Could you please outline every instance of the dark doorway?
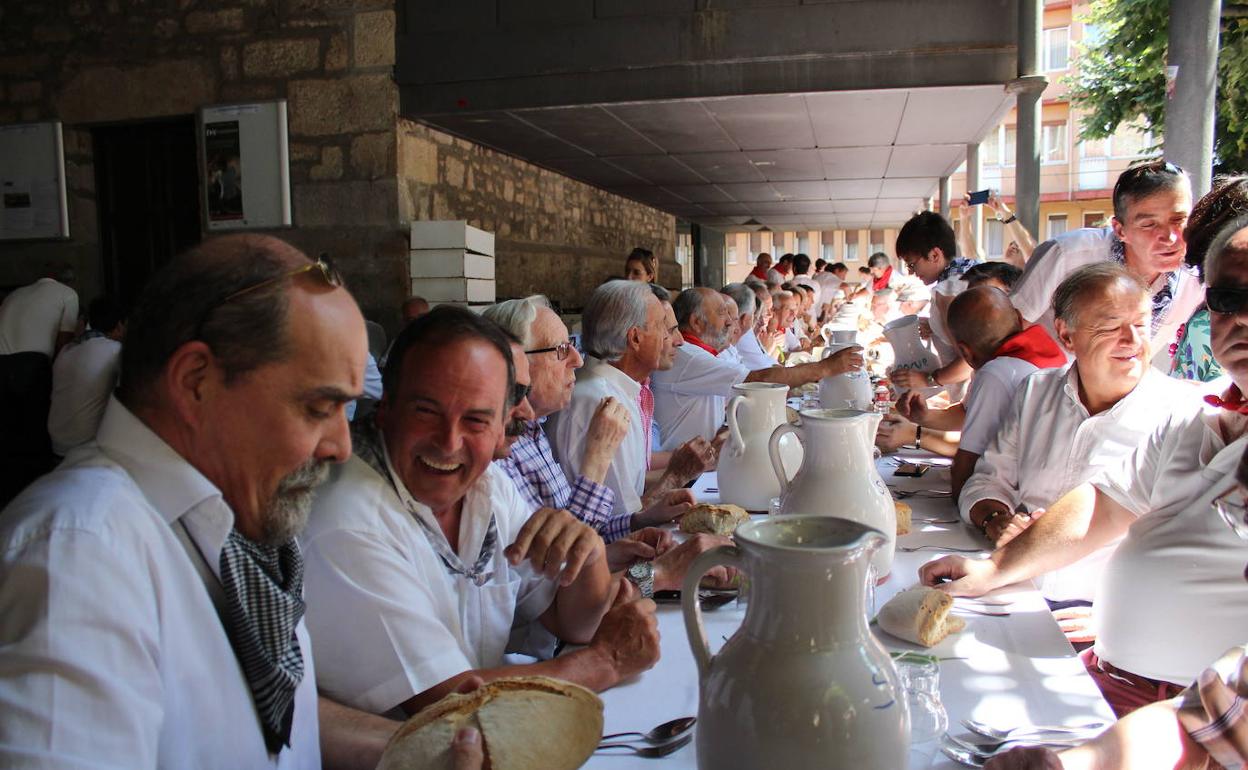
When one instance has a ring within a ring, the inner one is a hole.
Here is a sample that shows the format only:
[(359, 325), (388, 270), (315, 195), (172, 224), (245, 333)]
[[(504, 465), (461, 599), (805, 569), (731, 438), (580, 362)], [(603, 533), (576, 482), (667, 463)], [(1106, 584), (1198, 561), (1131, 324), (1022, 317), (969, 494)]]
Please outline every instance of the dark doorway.
[(196, 122), (193, 116), (98, 127), (92, 130), (103, 274), (107, 291), (131, 307), (150, 275), (171, 257), (201, 240), (201, 229), (196, 135)]

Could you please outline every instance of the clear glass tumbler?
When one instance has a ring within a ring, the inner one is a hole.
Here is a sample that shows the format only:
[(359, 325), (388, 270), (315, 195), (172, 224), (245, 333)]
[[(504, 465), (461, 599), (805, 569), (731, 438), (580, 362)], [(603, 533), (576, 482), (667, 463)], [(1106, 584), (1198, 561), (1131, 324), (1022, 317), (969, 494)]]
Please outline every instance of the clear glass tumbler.
[(948, 716), (940, 697), (939, 684), (940, 671), (938, 662), (920, 653), (898, 657), (896, 664), (909, 706), (911, 725), (911, 743), (924, 743), (939, 738), (948, 729)]

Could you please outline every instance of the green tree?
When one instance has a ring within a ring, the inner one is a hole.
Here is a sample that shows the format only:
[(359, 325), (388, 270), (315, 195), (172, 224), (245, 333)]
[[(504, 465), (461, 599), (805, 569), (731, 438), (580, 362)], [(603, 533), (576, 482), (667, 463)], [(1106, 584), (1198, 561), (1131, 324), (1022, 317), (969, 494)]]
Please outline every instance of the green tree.
[[(1080, 46), (1077, 73), (1065, 79), (1072, 103), (1085, 113), (1081, 121), (1081, 135), (1092, 139), (1109, 138), (1122, 124), (1160, 133), (1164, 125), (1165, 101), (1165, 73), (1170, 0), (1094, 0), (1084, 21), (1097, 27), (1098, 34), (1092, 43)], [(1248, 170), (1248, 18), (1244, 18), (1247, 7), (1228, 0), (1223, 10), (1218, 68), (1215, 132), (1215, 167), (1219, 172)]]

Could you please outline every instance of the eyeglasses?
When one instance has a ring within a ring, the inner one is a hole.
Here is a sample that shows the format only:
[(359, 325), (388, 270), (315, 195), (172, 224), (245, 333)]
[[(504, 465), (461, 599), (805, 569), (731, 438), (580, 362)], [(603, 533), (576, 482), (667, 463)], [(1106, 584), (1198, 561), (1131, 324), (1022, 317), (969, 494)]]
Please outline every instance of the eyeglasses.
[(518, 383), (514, 383), (511, 394), (511, 405), (514, 406), (519, 404), (531, 394), (531, 386)]
[(1236, 484), (1213, 501), (1213, 506), (1222, 518), (1241, 539), (1248, 540), (1248, 508), (1245, 504), (1240, 486)]
[(327, 254), (323, 254), (313, 262), (285, 272), (279, 275), (256, 283), (234, 292), (208, 307), (204, 312), (196, 326), (195, 339), (201, 338), (204, 325), (214, 311), (240, 297), (261, 289), (305, 273), (315, 273), (331, 287), (339, 287), (343, 285), (340, 273), (336, 270)]
[(553, 352), (556, 354), (556, 358), (561, 361), (567, 359), (574, 347), (571, 341), (566, 341), (557, 345), (538, 349), (526, 350), (525, 354), (539, 354)]
[(1224, 288), (1209, 286), (1206, 290), (1206, 301), (1211, 311), (1224, 314), (1234, 314), (1248, 309), (1248, 288)]

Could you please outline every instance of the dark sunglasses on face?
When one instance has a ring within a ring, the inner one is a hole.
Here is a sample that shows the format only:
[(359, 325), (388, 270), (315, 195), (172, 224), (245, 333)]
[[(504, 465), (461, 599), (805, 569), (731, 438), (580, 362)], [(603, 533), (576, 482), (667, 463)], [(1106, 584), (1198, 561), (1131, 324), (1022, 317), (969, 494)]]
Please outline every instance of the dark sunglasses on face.
[(1230, 314), (1242, 312), (1248, 308), (1248, 288), (1225, 288), (1209, 286), (1206, 290), (1206, 301), (1210, 310), (1217, 313)]
[(511, 403), (513, 406), (521, 403), (531, 393), (531, 386), (517, 383), (513, 387), (511, 395)]

